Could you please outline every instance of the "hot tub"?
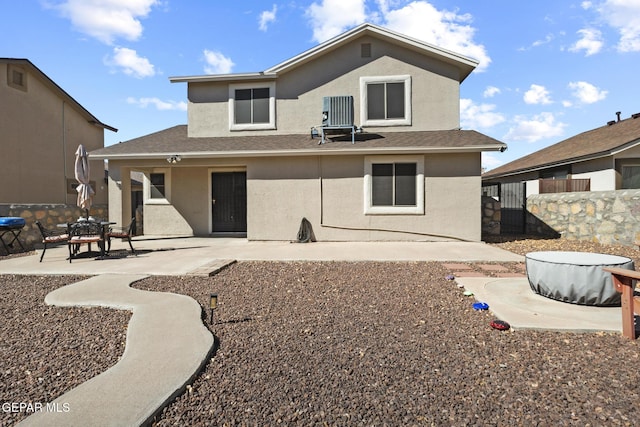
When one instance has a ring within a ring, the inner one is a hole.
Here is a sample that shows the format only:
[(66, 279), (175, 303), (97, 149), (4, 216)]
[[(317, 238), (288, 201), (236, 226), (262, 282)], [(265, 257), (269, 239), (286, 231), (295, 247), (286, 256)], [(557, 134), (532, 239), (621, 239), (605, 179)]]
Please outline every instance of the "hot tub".
[(543, 296), (560, 301), (581, 305), (600, 306), (620, 306), (620, 295), (613, 286), (610, 274), (602, 271), (602, 267), (615, 267), (634, 270), (634, 262), (629, 258), (606, 254), (579, 252), (551, 251), (527, 253), (525, 257), (527, 275), (530, 286), (533, 291)]

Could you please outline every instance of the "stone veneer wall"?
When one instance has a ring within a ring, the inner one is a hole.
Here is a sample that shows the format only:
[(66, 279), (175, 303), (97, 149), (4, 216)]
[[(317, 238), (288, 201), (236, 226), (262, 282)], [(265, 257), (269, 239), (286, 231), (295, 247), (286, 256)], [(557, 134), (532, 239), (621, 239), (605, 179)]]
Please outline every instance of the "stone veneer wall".
[(562, 238), (574, 240), (586, 240), (606, 244), (634, 245), (640, 238), (640, 189), (627, 190), (583, 192), (530, 195), (527, 199), (527, 209), (535, 221), (527, 221), (528, 232), (534, 234), (546, 234), (544, 228), (549, 227), (559, 233)]
[[(25, 219), (26, 224), (19, 237), (26, 250), (42, 247), (41, 240), (41, 235), (34, 221), (39, 221), (47, 228), (56, 228), (57, 224), (72, 222), (85, 215), (85, 210), (73, 205), (52, 204), (48, 205), (24, 204), (0, 204), (0, 216), (5, 217), (21, 217)], [(90, 215), (95, 218), (108, 219), (108, 205), (91, 206)], [(0, 244), (0, 251), (4, 251), (4, 247)], [(5, 240), (9, 237), (5, 235)]]
[(489, 196), (482, 196), (481, 204), (482, 206), (482, 214), (481, 212), (482, 223), (481, 230), (483, 238), (489, 235), (500, 235), (501, 207), (501, 205), (499, 201)]

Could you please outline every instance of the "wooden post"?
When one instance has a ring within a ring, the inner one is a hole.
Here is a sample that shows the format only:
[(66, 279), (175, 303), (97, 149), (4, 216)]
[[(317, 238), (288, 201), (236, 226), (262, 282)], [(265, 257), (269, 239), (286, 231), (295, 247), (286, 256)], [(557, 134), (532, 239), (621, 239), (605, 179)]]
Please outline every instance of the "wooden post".
[(618, 268), (608, 267), (602, 270), (611, 273), (614, 286), (617, 292), (621, 293), (622, 325), (622, 330), (623, 336), (632, 339), (636, 339), (635, 328), (634, 291), (634, 280), (640, 279), (640, 272)]

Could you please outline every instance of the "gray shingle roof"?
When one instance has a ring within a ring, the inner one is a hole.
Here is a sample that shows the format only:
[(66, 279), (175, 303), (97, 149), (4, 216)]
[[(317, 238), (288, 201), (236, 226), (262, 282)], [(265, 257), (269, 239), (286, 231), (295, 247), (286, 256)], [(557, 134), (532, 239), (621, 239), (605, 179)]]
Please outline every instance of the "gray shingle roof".
[(218, 137), (187, 137), (187, 125), (179, 125), (158, 132), (93, 151), (89, 155), (95, 159), (161, 158), (167, 155), (179, 154), (183, 157), (200, 157), (302, 155), (352, 154), (371, 152), (379, 152), (383, 153), (400, 152), (414, 153), (429, 152), (480, 151), (497, 151), (506, 149), (506, 144), (475, 131), (465, 130), (455, 130), (373, 133), (356, 134), (356, 144), (351, 144), (351, 137), (338, 136), (320, 146), (320, 138), (311, 138), (310, 134)]
[(587, 160), (613, 154), (613, 152), (626, 148), (640, 141), (640, 117), (636, 118), (629, 118), (588, 131), (579, 134), (499, 167), (483, 174), (483, 179), (496, 178), (564, 164)]

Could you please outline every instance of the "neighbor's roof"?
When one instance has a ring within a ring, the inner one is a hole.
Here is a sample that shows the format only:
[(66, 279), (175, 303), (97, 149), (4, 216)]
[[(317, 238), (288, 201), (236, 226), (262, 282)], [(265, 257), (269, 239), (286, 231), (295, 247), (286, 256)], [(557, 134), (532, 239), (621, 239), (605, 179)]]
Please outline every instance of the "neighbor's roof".
[(20, 58), (0, 58), (0, 63), (13, 64), (22, 66), (29, 69), (48, 87), (54, 92), (61, 96), (62, 98), (79, 111), (81, 115), (85, 116), (88, 122), (102, 128), (116, 132), (119, 130), (104, 123), (99, 120), (79, 103), (30, 61), (31, 60)]
[(460, 70), (459, 82), (464, 81), (480, 62), (476, 60), (442, 48), (370, 23), (364, 23), (308, 50), (294, 57), (284, 61), (262, 72), (187, 76), (170, 77), (170, 81), (174, 83), (179, 82), (235, 81), (244, 80), (257, 80), (262, 79), (273, 80), (278, 76), (350, 42), (364, 35), (369, 35), (418, 52), (426, 56), (433, 57), (439, 60), (453, 65)]
[(312, 138), (310, 134), (249, 136), (210, 137), (189, 138), (187, 134), (187, 125), (181, 125), (90, 152), (91, 159), (159, 159), (178, 154), (183, 158), (240, 157), (327, 155), (370, 154), (403, 154), (502, 151), (506, 148), (506, 144), (472, 130), (451, 130), (377, 133), (366, 133), (356, 134), (355, 144), (351, 144), (351, 136), (338, 136), (320, 146), (320, 137)]
[(616, 122), (610, 122), (606, 125), (577, 135), (501, 166), (482, 175), (483, 179), (497, 178), (579, 162), (616, 154), (616, 153), (640, 144), (640, 116), (635, 114), (630, 118)]

